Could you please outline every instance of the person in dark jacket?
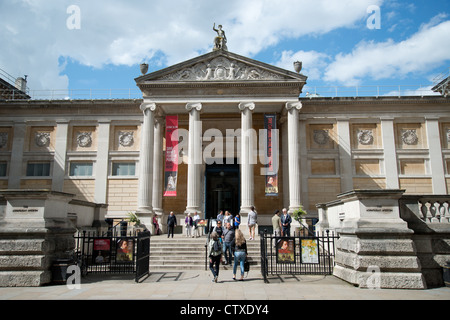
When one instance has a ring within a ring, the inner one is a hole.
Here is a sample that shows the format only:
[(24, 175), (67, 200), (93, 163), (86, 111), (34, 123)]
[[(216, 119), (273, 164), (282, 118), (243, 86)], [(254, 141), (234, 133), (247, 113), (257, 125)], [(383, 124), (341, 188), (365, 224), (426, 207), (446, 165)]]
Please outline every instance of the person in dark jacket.
[(174, 234), (174, 230), (175, 226), (177, 226), (176, 216), (175, 216), (173, 211), (171, 211), (169, 216), (168, 217), (167, 221), (168, 229), (168, 238), (169, 238), (171, 233), (172, 237), (173, 239)]

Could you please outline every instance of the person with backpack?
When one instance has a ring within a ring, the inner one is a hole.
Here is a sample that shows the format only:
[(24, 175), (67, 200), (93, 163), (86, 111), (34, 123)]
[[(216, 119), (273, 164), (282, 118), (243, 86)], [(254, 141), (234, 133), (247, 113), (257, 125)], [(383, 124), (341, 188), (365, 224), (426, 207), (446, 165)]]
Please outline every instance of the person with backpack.
[(219, 274), (219, 270), (222, 253), (222, 246), (219, 241), (219, 236), (216, 232), (212, 232), (210, 236), (211, 236), (211, 238), (208, 245), (209, 259), (210, 263), (209, 266), (214, 278), (212, 281), (217, 283)]

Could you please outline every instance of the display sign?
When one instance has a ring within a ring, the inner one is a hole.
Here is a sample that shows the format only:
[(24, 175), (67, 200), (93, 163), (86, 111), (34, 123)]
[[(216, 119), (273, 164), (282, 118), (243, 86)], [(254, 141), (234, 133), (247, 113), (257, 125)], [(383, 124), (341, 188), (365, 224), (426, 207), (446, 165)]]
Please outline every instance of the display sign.
[(178, 116), (174, 115), (166, 116), (166, 141), (165, 164), (165, 173), (164, 177), (165, 181), (165, 187), (164, 196), (172, 197), (177, 195), (177, 185), (178, 163), (178, 136), (177, 132), (178, 126)]
[(264, 127), (266, 134), (266, 161), (267, 171), (266, 169), (265, 194), (267, 196), (278, 196), (278, 167), (277, 163), (278, 159), (278, 155), (277, 138), (273, 135), (276, 131), (276, 115), (264, 115)]

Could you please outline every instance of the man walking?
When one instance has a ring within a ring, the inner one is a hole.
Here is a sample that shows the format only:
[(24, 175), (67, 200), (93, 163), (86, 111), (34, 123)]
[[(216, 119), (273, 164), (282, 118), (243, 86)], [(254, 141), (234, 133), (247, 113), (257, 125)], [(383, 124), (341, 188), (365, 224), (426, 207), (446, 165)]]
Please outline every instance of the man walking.
[(232, 263), (232, 256), (233, 252), (232, 247), (232, 243), (234, 239), (235, 235), (235, 231), (233, 227), (232, 227), (230, 223), (227, 223), (224, 231), (222, 235), (223, 239), (223, 251), (225, 263), (231, 265)]
[(167, 223), (168, 227), (168, 238), (169, 238), (171, 233), (172, 237), (173, 239), (174, 234), (174, 230), (175, 226), (177, 226), (176, 216), (175, 216), (173, 211), (171, 211), (169, 216), (168, 217)]

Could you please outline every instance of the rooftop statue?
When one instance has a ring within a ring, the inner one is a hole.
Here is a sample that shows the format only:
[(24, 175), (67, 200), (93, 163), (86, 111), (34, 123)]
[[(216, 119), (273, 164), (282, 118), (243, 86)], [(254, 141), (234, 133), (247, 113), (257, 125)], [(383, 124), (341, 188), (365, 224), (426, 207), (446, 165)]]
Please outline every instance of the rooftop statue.
[(220, 50), (224, 50), (228, 51), (226, 43), (227, 43), (225, 32), (222, 28), (222, 25), (219, 25), (217, 30), (215, 27), (215, 22), (212, 29), (217, 32), (217, 37), (215, 37), (213, 51)]

